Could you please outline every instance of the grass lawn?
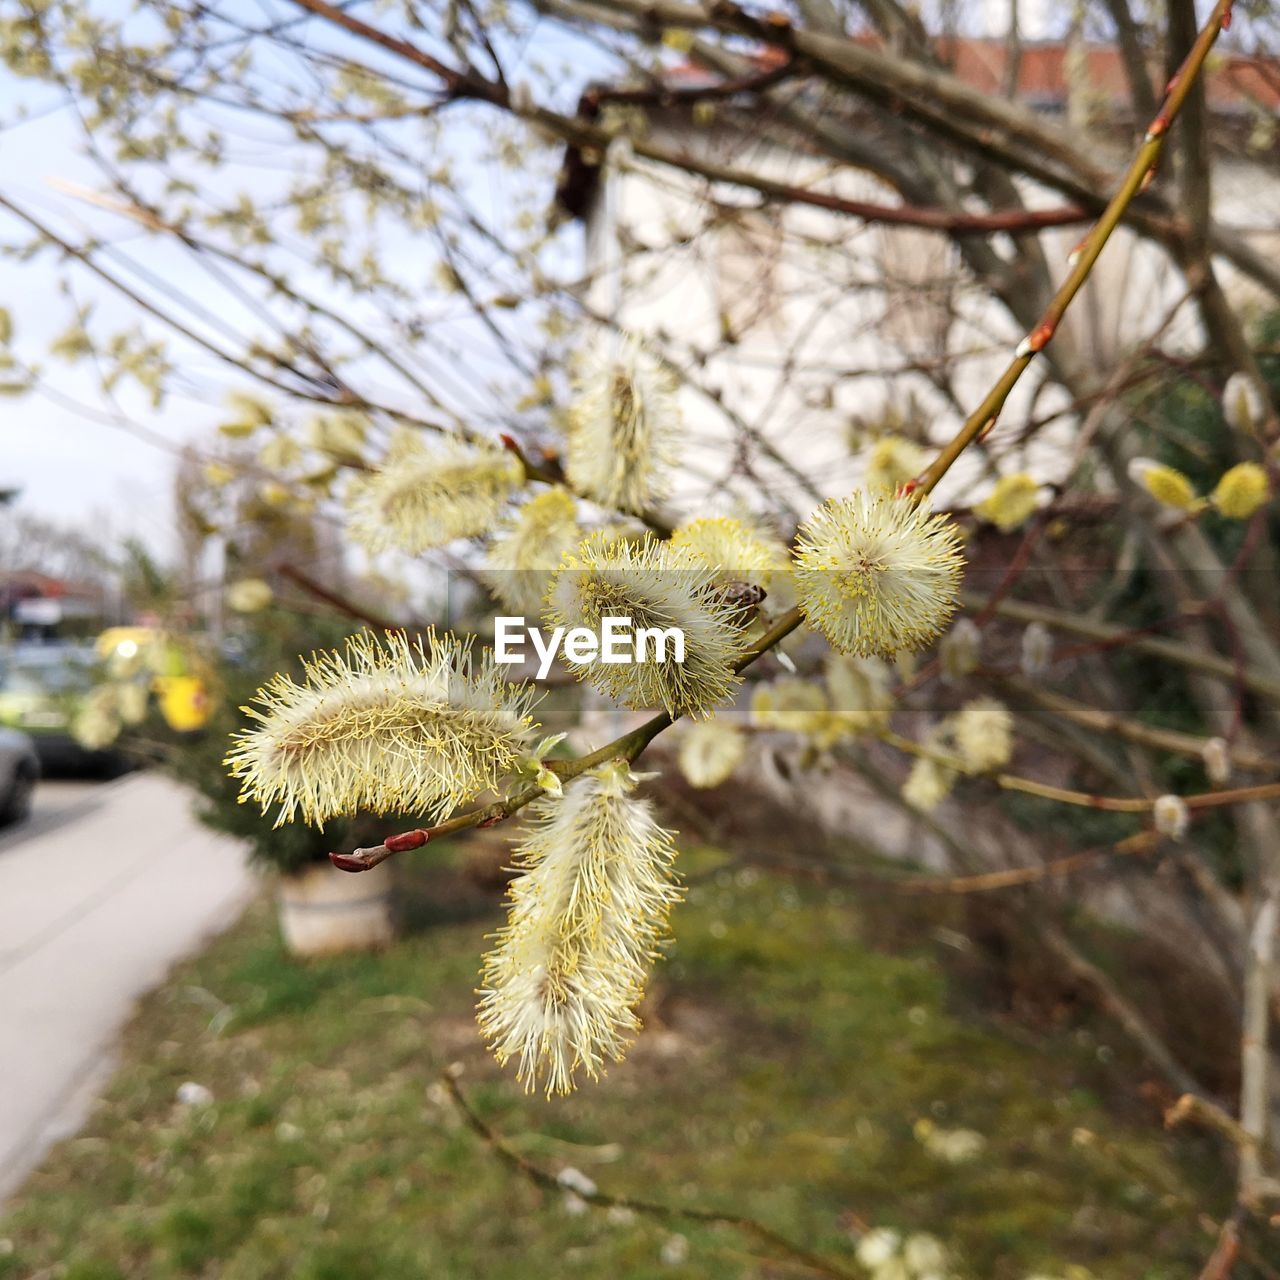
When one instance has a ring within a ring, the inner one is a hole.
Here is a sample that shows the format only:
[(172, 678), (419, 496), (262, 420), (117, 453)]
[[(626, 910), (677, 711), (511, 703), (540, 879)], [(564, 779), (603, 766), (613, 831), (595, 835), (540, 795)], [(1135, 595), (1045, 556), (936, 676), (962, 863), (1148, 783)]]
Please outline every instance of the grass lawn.
[[(942, 921), (921, 915), (915, 937), (886, 950), (868, 924), (900, 905), (796, 885), (695, 849), (684, 865), (694, 885), (674, 920), (677, 939), (651, 993), (647, 1030), (627, 1063), (567, 1100), (525, 1096), (484, 1054), (470, 1012), (484, 935), (496, 924), (495, 895), (482, 895), (433, 859), (414, 866), (413, 930), (387, 954), (297, 964), (282, 954), (267, 901), (145, 1003), (127, 1036), (124, 1060), (84, 1132), (55, 1149), (0, 1219), (0, 1277), (124, 1280), (203, 1276), (237, 1280), (527, 1279), (531, 1277), (777, 1277), (807, 1274), (733, 1228), (658, 1221), (578, 1206), (512, 1172), (463, 1122), (439, 1077), (455, 1061), (472, 1104), (522, 1154), (554, 1172), (573, 1165), (607, 1191), (752, 1215), (861, 1274), (853, 1257), (857, 1232), (873, 1225), (937, 1234), (953, 1252), (955, 1275), (995, 1280), (1040, 1276), (1136, 1280), (1195, 1276), (1211, 1248), (1205, 1217), (1226, 1210), (1229, 1184), (1204, 1140), (1162, 1133), (1154, 1105), (1102, 1098), (1119, 1065), (1090, 1033), (1039, 1035), (994, 1021), (953, 988), (938, 962)], [(938, 1153), (952, 1129), (981, 1133), (983, 1150), (957, 1163)], [(189, 1080), (212, 1091), (208, 1105), (180, 1105), (175, 1094)]]

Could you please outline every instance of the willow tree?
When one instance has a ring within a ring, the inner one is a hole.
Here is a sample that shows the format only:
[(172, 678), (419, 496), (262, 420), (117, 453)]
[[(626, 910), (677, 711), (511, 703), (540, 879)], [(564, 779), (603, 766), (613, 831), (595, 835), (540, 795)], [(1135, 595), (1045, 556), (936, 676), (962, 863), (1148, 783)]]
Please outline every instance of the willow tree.
[[(1062, 119), (1038, 104), (1016, 19), (998, 42), (999, 84), (976, 85), (963, 31), (942, 31), (894, 0), (756, 11), (727, 0), (536, 0), (528, 4), (181, 3), (144, 0), (124, 18), (106, 4), (21, 0), (0, 21), (9, 71), (65, 101), (98, 177), (38, 200), (6, 180), (0, 198), (15, 254), (58, 258), (75, 304), (50, 359), (93, 361), (108, 397), (133, 384), (159, 404), (234, 394), (222, 430), (258, 442), (273, 501), (322, 505), (370, 555), (463, 556), (504, 606), (591, 628), (612, 610), (685, 631), (687, 662), (616, 668), (570, 655), (569, 668), (648, 720), (578, 757), (553, 756), (527, 700), (465, 636), (364, 636), (267, 689), (228, 760), (251, 797), (282, 818), (320, 820), (361, 807), (419, 811), (425, 825), (334, 860), (355, 872), (445, 833), (534, 814), (520, 842), (508, 925), (485, 964), (480, 1024), (527, 1082), (562, 1091), (622, 1055), (676, 888), (671, 838), (635, 791), (633, 763), (670, 729), (695, 787), (727, 783), (752, 755), (745, 730), (798, 742), (813, 789), (858, 774), (895, 795), (950, 855), (955, 892), (1027, 889), (1008, 913), (1094, 994), (1181, 1098), (1170, 1114), (1215, 1127), (1238, 1153), (1242, 1207), (1275, 1197), (1276, 1082), (1269, 1043), (1280, 874), (1275, 744), (1280, 712), (1275, 566), (1275, 339), (1280, 270), (1257, 236), (1223, 218), (1213, 196), (1221, 171), (1269, 191), (1273, 17), (1264, 9), (1238, 23), (1230, 56), (1212, 51), (1232, 12), (1222, 0), (1198, 32), (1189, 0), (1144, 13), (1122, 0), (1076, 7), (1066, 39)], [(1241, 1027), (1239, 1107), (1215, 1099), (1144, 1009), (1079, 950), (1051, 882), (1137, 854), (1171, 870), (1191, 906), (1184, 921)], [(860, 325), (879, 339), (871, 363), (840, 362), (782, 333), (758, 404), (719, 381), (744, 342), (740, 318), (725, 306), (712, 339), (676, 314), (647, 329), (629, 294), (730, 225), (739, 236), (735, 272), (763, 272), (765, 241), (806, 269), (810, 313), (874, 295)], [(1103, 844), (999, 867), (961, 814), (995, 792), (1116, 818)], [(697, 200), (701, 215), (641, 237), (616, 199), (632, 174)], [(21, 347), (21, 307), (5, 327), (8, 386), (38, 392), (58, 371)], [(923, 349), (901, 337), (921, 293), (936, 295)], [(113, 333), (89, 304), (109, 296), (132, 307), (137, 323)], [(610, 237), (587, 273), (569, 214)], [(1100, 104), (1089, 61), (1101, 47), (1113, 72)], [(1109, 343), (1097, 341), (1106, 297), (1125, 319)], [(914, 235), (868, 255), (868, 230)], [(1126, 291), (1120, 244), (1145, 268)], [(860, 386), (890, 387), (863, 413)], [(1072, 300), (1111, 279), (1081, 313)]]

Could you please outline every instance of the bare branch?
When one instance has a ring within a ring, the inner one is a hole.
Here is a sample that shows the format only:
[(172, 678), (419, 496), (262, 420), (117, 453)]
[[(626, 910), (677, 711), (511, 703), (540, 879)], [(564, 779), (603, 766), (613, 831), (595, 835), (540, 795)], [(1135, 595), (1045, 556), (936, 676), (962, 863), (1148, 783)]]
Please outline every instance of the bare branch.
[[(664, 1204), (640, 1198), (614, 1195), (573, 1185), (572, 1190), (581, 1200), (596, 1207), (625, 1209), (664, 1221), (682, 1220), (729, 1227), (752, 1237), (767, 1248), (817, 1274), (840, 1280), (857, 1280), (857, 1273), (834, 1260), (818, 1254), (753, 1218), (739, 1214)], [(556, 1176), (516, 1151), (475, 1110), (459, 1085), (457, 1069), (452, 1069), (442, 1074), (442, 1080), (467, 1124), (504, 1163), (542, 1189), (563, 1194), (567, 1187)]]

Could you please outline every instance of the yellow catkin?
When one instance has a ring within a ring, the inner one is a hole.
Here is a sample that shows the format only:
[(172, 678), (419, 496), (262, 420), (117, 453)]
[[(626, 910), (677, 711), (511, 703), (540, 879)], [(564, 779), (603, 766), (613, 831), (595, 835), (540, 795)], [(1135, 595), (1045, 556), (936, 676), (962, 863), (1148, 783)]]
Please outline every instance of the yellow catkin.
[(782, 676), (766, 684), (759, 684), (752, 693), (750, 708), (751, 723), (757, 728), (808, 735), (822, 731), (827, 724), (830, 708), (827, 696), (820, 686), (798, 677)]
[(784, 544), (774, 535), (733, 517), (705, 517), (688, 522), (675, 530), (670, 541), (672, 548), (713, 571), (724, 581), (735, 580), (767, 585), (773, 574), (786, 571), (789, 566), (789, 555)]
[(533, 497), (520, 508), (511, 522), (494, 539), (488, 551), (482, 576), (487, 586), (505, 606), (529, 618), (538, 618), (555, 571), (565, 555), (577, 547), (581, 539), (574, 498), (563, 489), (551, 488)]
[(927, 454), (921, 446), (901, 436), (889, 435), (879, 438), (867, 451), (864, 475), (865, 488), (874, 492), (893, 493), (922, 470), (927, 460)]
[(241, 801), (278, 809), (276, 826), (297, 819), (316, 824), (360, 811), (413, 813), (432, 823), (494, 785), (517, 764), (532, 721), (529, 712), (532, 694), (526, 686), (506, 683), (487, 650), (474, 657), (466, 642), (429, 632), (417, 641), (398, 633), (361, 633), (348, 639), (345, 650), (311, 655), (301, 683), (284, 674), (275, 676), (244, 709), (254, 726), (237, 734), (225, 762), (232, 776), (241, 781)]
[(472, 444), (451, 438), (427, 444), (419, 435), (404, 433), (394, 442), (381, 466), (354, 481), (348, 495), (348, 529), (354, 539), (373, 553), (395, 548), (413, 554), (490, 531), (497, 522), (507, 501), (524, 478), (520, 462), (512, 453), (498, 446)]
[(249, 578), (236, 581), (228, 586), (225, 597), (228, 607), (237, 612), (246, 613), (258, 612), (270, 605), (273, 599), (273, 590), (266, 581), (256, 578)]
[(483, 965), (478, 1013), (480, 1027), (499, 1062), (517, 1061), (517, 1077), (528, 1089), (543, 1088), (548, 1095), (568, 1093), (581, 1075), (596, 1080), (610, 1062), (620, 1062), (641, 1024), (635, 1010), (643, 995), (653, 957), (667, 930), (668, 913), (680, 896), (673, 869), (676, 854), (672, 833), (658, 826), (648, 802), (631, 795), (638, 780), (622, 760), (608, 763), (567, 785), (562, 797), (537, 801), (531, 829), (514, 854), (518, 877), (510, 884), (508, 917)]
[(742, 732), (730, 725), (710, 721), (689, 726), (681, 736), (677, 758), (682, 773), (691, 786), (701, 789), (713, 788), (727, 781), (746, 754), (746, 739)]
[(891, 656), (923, 647), (941, 632), (955, 608), (964, 565), (959, 536), (952, 522), (910, 498), (858, 491), (848, 498), (828, 500), (798, 530), (795, 581), (802, 611), (838, 651), (865, 656)]
[(926, 757), (916, 758), (902, 789), (902, 800), (911, 807), (923, 812), (931, 812), (951, 793), (956, 775), (954, 771), (937, 761)]
[(967, 773), (985, 773), (1003, 767), (1011, 759), (1013, 744), (1013, 718), (1007, 707), (992, 698), (980, 698), (968, 702), (950, 718), (948, 726), (950, 737)]
[(552, 625), (586, 628), (600, 634), (604, 617), (628, 618), (632, 631), (677, 632), (683, 637), (684, 661), (669, 638), (660, 657), (651, 643), (643, 661), (607, 664), (601, 659), (565, 662), (577, 675), (633, 709), (661, 706), (673, 715), (707, 716), (730, 695), (739, 681), (732, 667), (741, 650), (741, 607), (717, 588), (714, 573), (651, 538), (640, 543), (598, 532), (562, 561), (548, 596), (546, 618)]
[(1211, 496), (1211, 502), (1221, 515), (1231, 519), (1246, 520), (1270, 500), (1270, 482), (1265, 468), (1255, 463), (1245, 462), (1231, 468), (1221, 476)]
[(1177, 469), (1146, 459), (1135, 459), (1130, 465), (1130, 475), (1149, 495), (1162, 504), (1184, 512), (1193, 513), (1202, 509), (1205, 503), (1196, 493), (1193, 484), (1187, 476)]
[(630, 512), (641, 511), (666, 495), (672, 470), (677, 463), (682, 423), (671, 376), (633, 335), (618, 339), (605, 337), (587, 363), (568, 416), (565, 461), (568, 482), (582, 495), (604, 505)]
[(1011, 532), (1025, 523), (1036, 510), (1039, 488), (1038, 482), (1025, 471), (1000, 477), (989, 496), (973, 508), (976, 515), (994, 525), (1002, 532)]

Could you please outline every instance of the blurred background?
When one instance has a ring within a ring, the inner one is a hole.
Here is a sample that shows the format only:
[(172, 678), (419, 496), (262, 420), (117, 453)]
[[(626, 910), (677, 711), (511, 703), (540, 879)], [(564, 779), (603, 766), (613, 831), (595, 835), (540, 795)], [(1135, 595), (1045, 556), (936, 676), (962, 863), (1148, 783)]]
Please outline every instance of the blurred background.
[[(678, 726), (645, 753), (646, 792), (678, 837), (685, 886), (628, 1061), (566, 1099), (528, 1095), (487, 1055), (473, 1019), (480, 958), (502, 917), (514, 823), (445, 839), (354, 877), (327, 860), (419, 823), (414, 813), (278, 826), (241, 799), (222, 762), (257, 688), (356, 631), (450, 629), (486, 642), (513, 598), (539, 599), (559, 554), (591, 530), (664, 538), (703, 517), (739, 522), (780, 553), (721, 575), (760, 588), (764, 622), (791, 604), (785, 549), (815, 504), (859, 487), (889, 492), (921, 473), (1036, 329), (1204, 27), (1223, 10), (1202, 1), (798, 0), (778, 11), (626, 1), (2, 0), (0, 36), (0, 1074), (0, 1278), (632, 1276), (1263, 1280), (1280, 1275), (1275, 933), (1280, 892), (1280, 653), (1275, 454), (1280, 363), (1280, 13), (1266, 0), (1241, 5), (1200, 69), (1161, 158), (1048, 347), (934, 495), (967, 543), (961, 622), (938, 646), (894, 662), (842, 660), (804, 633), (758, 663), (709, 729)], [(640, 342), (675, 443), (651, 502), (619, 509), (578, 483), (573, 451), (586, 389), (629, 334)], [(517, 475), (472, 535), (424, 548), (370, 536), (353, 513), (407, 440), (434, 459), (456, 445)], [(562, 755), (596, 748), (638, 720), (559, 669), (536, 714)], [(570, 494), (568, 525), (515, 555), (530, 496)], [(966, 711), (980, 703), (1002, 726), (987, 764), (960, 767)]]

